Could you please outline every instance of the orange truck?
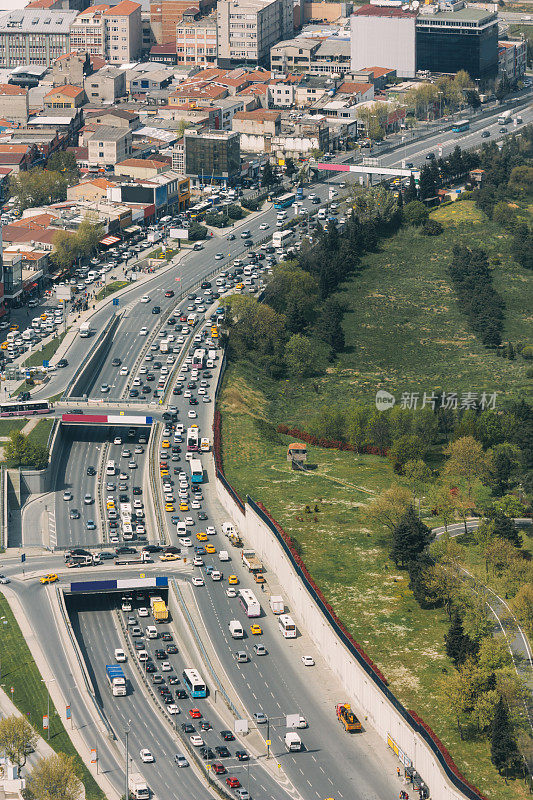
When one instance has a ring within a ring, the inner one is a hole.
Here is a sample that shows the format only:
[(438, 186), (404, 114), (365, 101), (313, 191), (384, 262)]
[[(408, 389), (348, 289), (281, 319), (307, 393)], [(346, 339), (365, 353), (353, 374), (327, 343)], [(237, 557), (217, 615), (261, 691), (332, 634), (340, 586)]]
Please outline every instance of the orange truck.
[(351, 709), (350, 704), (346, 703), (336, 704), (336, 712), (338, 720), (344, 727), (347, 732), (361, 732), (362, 728), (360, 722)]

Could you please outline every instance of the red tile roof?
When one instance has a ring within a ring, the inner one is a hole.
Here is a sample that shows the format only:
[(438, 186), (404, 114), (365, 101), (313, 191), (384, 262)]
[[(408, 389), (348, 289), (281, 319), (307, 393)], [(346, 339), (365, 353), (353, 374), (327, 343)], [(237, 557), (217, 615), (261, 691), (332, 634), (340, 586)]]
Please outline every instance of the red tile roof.
[(72, 85), (67, 84), (54, 88), (50, 91), (44, 96), (45, 98), (50, 97), (56, 95), (63, 95), (70, 98), (74, 99), (84, 92), (82, 88)]
[(139, 3), (132, 2), (132, 0), (121, 0), (121, 2), (105, 11), (105, 15), (116, 16), (123, 16), (131, 14), (141, 7)]
[(27, 95), (27, 89), (22, 87), (10, 84), (0, 84), (0, 95), (4, 96)]

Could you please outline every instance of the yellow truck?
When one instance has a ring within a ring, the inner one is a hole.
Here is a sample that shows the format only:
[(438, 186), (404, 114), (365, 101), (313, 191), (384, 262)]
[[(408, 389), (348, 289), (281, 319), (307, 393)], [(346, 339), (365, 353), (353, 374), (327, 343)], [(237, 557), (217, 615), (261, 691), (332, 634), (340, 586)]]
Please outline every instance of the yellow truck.
[(152, 596), (150, 599), (150, 604), (153, 616), (156, 622), (166, 622), (168, 619), (168, 610), (166, 604), (162, 598), (158, 596), (156, 597)]

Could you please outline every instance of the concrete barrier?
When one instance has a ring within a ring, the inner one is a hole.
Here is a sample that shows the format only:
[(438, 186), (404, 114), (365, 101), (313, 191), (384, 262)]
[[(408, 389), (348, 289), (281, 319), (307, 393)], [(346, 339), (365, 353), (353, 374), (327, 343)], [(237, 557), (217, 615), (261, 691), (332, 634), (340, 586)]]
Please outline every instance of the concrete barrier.
[(110, 349), (117, 328), (122, 318), (122, 315), (116, 315), (110, 319), (104, 330), (100, 334), (94, 347), (91, 348), (88, 354), (80, 366), (79, 370), (64, 392), (63, 399), (81, 397), (87, 393), (93, 379), (98, 372)]

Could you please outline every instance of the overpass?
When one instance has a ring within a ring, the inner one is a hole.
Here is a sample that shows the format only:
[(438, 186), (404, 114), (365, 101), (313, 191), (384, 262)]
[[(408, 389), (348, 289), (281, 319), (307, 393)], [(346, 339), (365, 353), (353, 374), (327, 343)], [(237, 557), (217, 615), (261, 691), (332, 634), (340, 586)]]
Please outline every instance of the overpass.
[(312, 159), (309, 160), (309, 168), (320, 171), (347, 172), (357, 173), (368, 176), (376, 175), (396, 177), (409, 177), (412, 175), (417, 181), (420, 176), (420, 170), (410, 169), (406, 169), (398, 167), (383, 167), (378, 164), (378, 159), (368, 159), (372, 164), (364, 163), (365, 159), (362, 164), (354, 165), (330, 163), (331, 162), (318, 162)]
[(95, 414), (73, 413), (65, 413), (61, 415), (60, 420), (62, 424), (67, 425), (92, 426), (128, 426), (132, 427), (145, 426), (151, 426), (153, 422), (153, 416), (128, 415), (123, 411), (113, 414)]

